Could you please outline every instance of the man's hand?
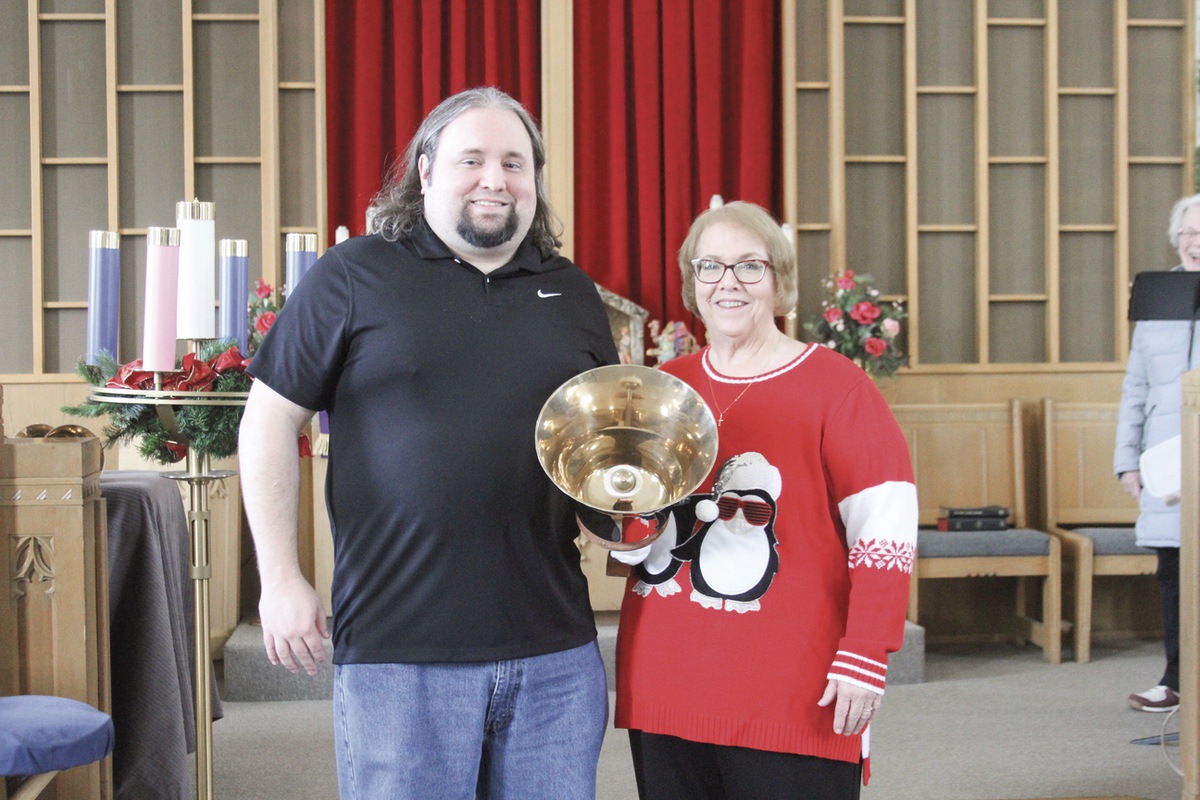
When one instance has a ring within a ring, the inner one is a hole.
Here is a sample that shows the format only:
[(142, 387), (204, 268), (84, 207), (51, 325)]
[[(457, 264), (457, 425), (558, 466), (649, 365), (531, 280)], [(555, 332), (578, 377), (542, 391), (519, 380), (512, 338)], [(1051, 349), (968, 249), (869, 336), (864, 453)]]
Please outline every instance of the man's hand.
[(1140, 471), (1129, 471), (1121, 473), (1119, 480), (1124, 491), (1136, 500), (1140, 498), (1142, 487), (1140, 479)]
[(291, 673), (298, 674), (302, 669), (310, 675), (315, 675), (326, 657), (322, 640), (330, 638), (326, 628), (326, 616), (320, 600), (312, 586), (300, 576), (280, 583), (263, 587), (259, 605), (259, 611), (263, 632), (263, 641), (268, 659), (272, 664), (285, 666)]
[(882, 700), (882, 696), (869, 690), (847, 682), (830, 679), (818, 705), (823, 707), (828, 705), (836, 699), (833, 728), (835, 733), (850, 736), (860, 734), (874, 718)]

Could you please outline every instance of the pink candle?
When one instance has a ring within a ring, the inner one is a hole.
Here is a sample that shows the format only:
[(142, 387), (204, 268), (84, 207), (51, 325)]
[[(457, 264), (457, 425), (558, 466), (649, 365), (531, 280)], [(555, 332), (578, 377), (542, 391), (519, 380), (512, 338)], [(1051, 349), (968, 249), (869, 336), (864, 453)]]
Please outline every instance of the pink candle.
[(149, 227), (147, 233), (147, 251), (143, 345), (143, 369), (155, 371), (170, 371), (176, 368), (176, 322), (180, 243), (180, 232), (178, 228)]

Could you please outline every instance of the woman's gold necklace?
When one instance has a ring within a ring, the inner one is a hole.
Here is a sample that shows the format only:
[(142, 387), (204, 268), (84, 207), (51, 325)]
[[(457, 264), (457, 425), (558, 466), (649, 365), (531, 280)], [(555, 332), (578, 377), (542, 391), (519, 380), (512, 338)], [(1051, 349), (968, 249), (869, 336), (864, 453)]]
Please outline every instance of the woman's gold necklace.
[[(722, 409), (717, 398), (715, 387), (709, 370), (704, 370), (709, 383), (712, 396), (718, 411), (718, 415), (717, 424), (719, 429), (722, 424), (725, 414), (745, 395), (748, 390), (757, 380), (757, 376), (751, 378), (739, 394), (728, 404)], [(775, 353), (779, 346), (779, 341), (777, 341), (768, 359), (768, 365), (773, 361)], [(709, 353), (709, 364), (712, 365), (711, 352), (711, 347)]]

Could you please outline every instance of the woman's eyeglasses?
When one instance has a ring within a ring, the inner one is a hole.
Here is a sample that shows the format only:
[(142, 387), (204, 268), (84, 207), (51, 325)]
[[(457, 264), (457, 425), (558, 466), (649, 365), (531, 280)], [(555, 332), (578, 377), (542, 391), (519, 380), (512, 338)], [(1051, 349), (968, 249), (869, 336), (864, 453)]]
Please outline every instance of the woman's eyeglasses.
[(727, 270), (732, 270), (736, 279), (743, 284), (753, 284), (761, 281), (770, 267), (769, 261), (755, 259), (742, 261), (729, 265), (713, 259), (703, 258), (698, 258), (691, 261), (695, 277), (700, 283), (715, 284), (722, 280)]

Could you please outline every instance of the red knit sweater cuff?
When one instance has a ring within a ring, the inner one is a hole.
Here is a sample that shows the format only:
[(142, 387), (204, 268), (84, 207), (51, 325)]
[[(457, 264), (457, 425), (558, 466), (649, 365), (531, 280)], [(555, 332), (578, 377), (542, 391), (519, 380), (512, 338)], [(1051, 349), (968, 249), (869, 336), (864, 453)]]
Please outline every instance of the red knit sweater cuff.
[(882, 662), (859, 655), (846, 650), (838, 650), (830, 669), (827, 678), (851, 683), (881, 695), (884, 693), (886, 680), (887, 664)]

